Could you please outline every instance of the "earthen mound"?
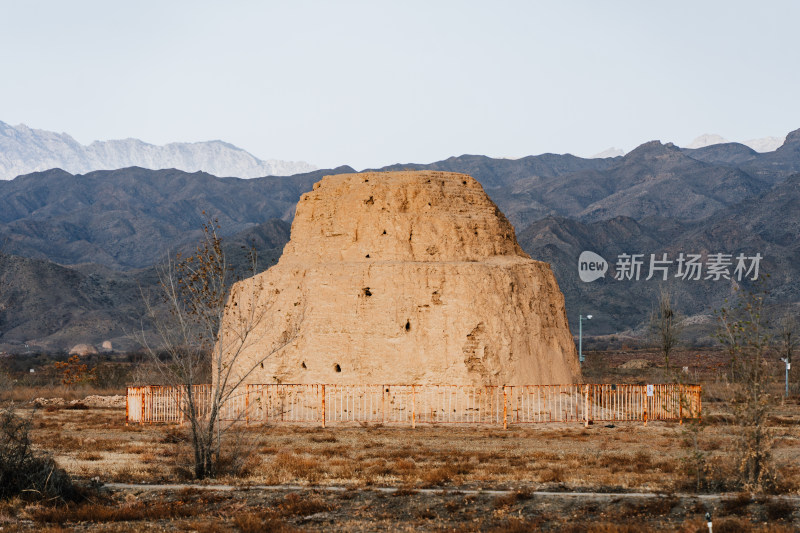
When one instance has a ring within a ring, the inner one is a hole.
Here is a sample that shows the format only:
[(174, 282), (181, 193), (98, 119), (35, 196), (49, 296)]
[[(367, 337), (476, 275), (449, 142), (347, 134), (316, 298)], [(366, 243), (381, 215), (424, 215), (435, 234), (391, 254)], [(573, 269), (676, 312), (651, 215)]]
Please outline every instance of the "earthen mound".
[[(350, 174), (326, 177), (299, 201), (289, 241), (278, 264), (263, 273), (237, 284), (226, 314), (223, 342), (231, 341), (237, 323), (249, 316), (264, 316), (252, 341), (236, 360), (235, 371), (241, 374), (256, 366), (245, 381), (253, 383), (434, 384), (481, 385), (570, 383), (578, 381), (580, 375), (575, 346), (567, 324), (563, 296), (548, 264), (530, 259), (518, 246), (513, 227), (472, 177), (462, 174), (428, 171)], [(262, 361), (274, 347), (284, 345), (287, 338), (292, 342)]]
[(643, 359), (632, 359), (620, 365), (620, 369), (633, 370), (642, 370), (651, 368), (656, 365), (651, 361)]
[(77, 344), (69, 351), (69, 355), (75, 355), (82, 356), (93, 355), (98, 353), (97, 349), (93, 346), (88, 344)]

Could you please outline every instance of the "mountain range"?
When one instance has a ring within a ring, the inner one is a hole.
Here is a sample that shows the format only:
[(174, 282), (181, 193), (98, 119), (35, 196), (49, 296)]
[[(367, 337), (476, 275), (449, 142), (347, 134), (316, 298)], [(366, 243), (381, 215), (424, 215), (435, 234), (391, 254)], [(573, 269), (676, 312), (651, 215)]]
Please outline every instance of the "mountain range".
[[(757, 152), (770, 152), (775, 150), (782, 145), (785, 139), (772, 136), (748, 140), (741, 143)], [(694, 139), (686, 148), (695, 149), (718, 144), (726, 144), (731, 142), (717, 134), (704, 134)]]
[[(747, 279), (687, 280), (670, 275), (668, 280), (615, 280), (613, 270), (620, 254), (667, 255), (673, 262), (682, 253), (700, 254), (704, 260), (716, 253), (762, 257), (761, 272), (770, 275), (768, 283), (775, 307), (797, 309), (800, 294), (800, 130), (790, 133), (778, 149), (763, 154), (736, 142), (691, 149), (657, 141), (645, 143), (624, 156), (590, 159), (547, 153), (514, 160), (467, 154), (428, 164), (396, 164), (376, 170), (425, 169), (464, 172), (475, 177), (515, 226), (521, 246), (534, 258), (550, 262), (566, 299), (569, 321), (575, 329), (579, 313), (596, 316), (583, 332), (597, 337), (641, 332), (660, 286), (667, 285), (692, 324), (707, 326), (692, 333), (695, 342), (708, 342), (713, 310), (735, 295), (737, 288), (751, 286)], [(266, 268), (280, 256), (298, 198), (324, 175), (354, 171), (347, 166), (284, 177), (220, 178), (204, 173), (130, 168), (75, 174), (56, 169), (0, 181), (0, 245), (4, 254), (0, 260), (0, 349), (18, 349), (26, 343), (48, 349), (64, 349), (80, 342), (98, 343), (108, 339), (118, 346), (131, 347), (129, 332), (141, 326), (141, 289), (153, 289), (156, 280), (153, 266), (174, 250), (186, 249), (197, 239), (201, 222), (207, 217), (218, 218), (228, 243), (256, 242)], [(607, 276), (587, 284), (578, 277), (578, 256), (590, 250), (609, 261)]]
[(72, 173), (83, 173), (104, 169), (115, 169), (135, 166), (151, 169), (177, 169), (189, 172), (202, 171), (219, 176), (234, 176), (242, 178), (250, 178), (266, 176), (283, 176), (312, 171), (317, 168), (307, 163), (276, 160), (261, 160), (248, 152), (231, 144), (219, 141), (188, 143), (177, 142), (164, 145), (154, 145), (130, 138), (121, 140), (95, 141), (88, 145), (83, 145), (67, 134), (29, 128), (23, 124), (15, 126), (0, 122), (0, 179), (11, 179), (19, 175), (56, 168)]

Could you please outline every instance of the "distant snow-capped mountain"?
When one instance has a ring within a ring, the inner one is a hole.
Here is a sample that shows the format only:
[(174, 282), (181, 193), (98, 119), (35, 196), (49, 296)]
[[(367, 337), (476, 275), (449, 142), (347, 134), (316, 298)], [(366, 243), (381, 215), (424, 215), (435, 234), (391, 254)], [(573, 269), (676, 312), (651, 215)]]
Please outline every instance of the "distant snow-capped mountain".
[(596, 159), (611, 158), (620, 156), (624, 156), (626, 152), (623, 150), (615, 147), (611, 147), (601, 152), (590, 156), (590, 159)]
[[(753, 139), (741, 142), (743, 144), (751, 148), (757, 152), (761, 153), (774, 151), (784, 143), (786, 137), (763, 137), (765, 138)], [(693, 140), (686, 148), (695, 149), (713, 145), (731, 142), (717, 134), (704, 134)]]
[(58, 133), (30, 128), (23, 124), (12, 126), (0, 121), (0, 179), (12, 179), (19, 175), (54, 168), (60, 168), (71, 173), (84, 173), (96, 170), (108, 170), (135, 166), (151, 169), (174, 168), (189, 172), (202, 171), (221, 177), (231, 176), (249, 178), (271, 175), (280, 176), (313, 171), (316, 167), (307, 163), (276, 160), (262, 160), (235, 146), (221, 141), (213, 141), (189, 143), (171, 143), (164, 145), (152, 145), (137, 139), (95, 141), (88, 145), (82, 145), (66, 133)]

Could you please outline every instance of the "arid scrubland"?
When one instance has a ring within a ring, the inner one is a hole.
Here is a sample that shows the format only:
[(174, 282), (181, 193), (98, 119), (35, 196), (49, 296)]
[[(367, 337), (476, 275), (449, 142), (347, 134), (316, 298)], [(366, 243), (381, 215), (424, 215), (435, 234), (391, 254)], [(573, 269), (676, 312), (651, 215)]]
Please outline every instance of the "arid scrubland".
[[(704, 513), (712, 512), (715, 531), (792, 531), (800, 524), (797, 498), (800, 476), (800, 407), (797, 394), (774, 404), (768, 424), (776, 483), (764, 494), (743, 493), (737, 482), (737, 427), (727, 403), (725, 382), (715, 378), (714, 363), (697, 370), (705, 389), (702, 423), (598, 423), (588, 426), (556, 423), (502, 428), (474, 426), (420, 426), (415, 429), (377, 426), (335, 425), (326, 429), (310, 426), (249, 426), (230, 433), (220, 465), (221, 475), (207, 483), (229, 485), (231, 490), (192, 488), (192, 460), (186, 427), (125, 425), (123, 406), (102, 406), (97, 399), (67, 402), (41, 401), (34, 414), (27, 406), (20, 413), (33, 415), (31, 438), (36, 449), (50, 452), (61, 467), (84, 484), (187, 484), (183, 487), (154, 490), (103, 486), (83, 503), (28, 502), (23, 496), (0, 504), (0, 524), (7, 530), (69, 530), (268, 531), (338, 530), (523, 531), (533, 530), (616, 531), (705, 531)], [(626, 370), (618, 363), (624, 359), (657, 360), (658, 354), (591, 353), (585, 367), (587, 377), (622, 382), (656, 381), (660, 369)], [(685, 366), (696, 353), (683, 351), (674, 356), (675, 364)], [(619, 493), (650, 492), (650, 497), (621, 497)], [(611, 494), (573, 497), (572, 492)], [(720, 354), (707, 353), (704, 360), (713, 362)], [(281, 490), (258, 488), (265, 485), (282, 485)], [(554, 497), (539, 491), (563, 493)]]

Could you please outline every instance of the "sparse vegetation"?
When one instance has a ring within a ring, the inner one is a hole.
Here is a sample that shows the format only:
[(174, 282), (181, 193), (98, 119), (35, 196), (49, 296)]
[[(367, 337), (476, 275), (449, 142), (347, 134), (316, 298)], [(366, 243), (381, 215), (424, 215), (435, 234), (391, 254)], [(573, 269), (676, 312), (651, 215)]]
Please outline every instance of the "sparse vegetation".
[[(582, 531), (653, 530), (700, 531), (706, 510), (714, 514), (714, 530), (767, 531), (797, 528), (796, 502), (767, 495), (731, 496), (705, 503), (677, 493), (740, 491), (737, 422), (730, 404), (734, 397), (723, 352), (702, 352), (703, 365), (695, 368), (696, 352), (679, 347), (670, 357), (674, 365), (689, 365), (705, 386), (703, 422), (695, 443), (691, 440), (692, 424), (650, 422), (646, 428), (636, 423), (597, 424), (586, 428), (573, 424), (517, 425), (506, 431), (491, 427), (430, 427), (404, 428), (353, 425), (327, 428), (279, 425), (266, 427), (241, 425), (241, 443), (224, 443), (216, 471), (218, 482), (245, 486), (253, 484), (293, 484), (307, 487), (289, 493), (252, 490), (225, 492), (191, 489), (172, 491), (114, 491), (91, 501), (54, 508), (13, 498), (0, 505), (0, 525), (25, 530), (68, 530), (79, 524), (89, 530), (142, 531), (168, 524), (167, 529), (206, 531), (282, 531), (381, 528), (506, 531), (517, 529)], [(75, 479), (141, 483), (177, 482), (194, 480), (190, 427), (125, 425), (122, 408), (98, 407), (90, 398), (79, 402), (86, 408), (70, 409), (55, 403), (52, 409), (39, 409), (29, 428), (31, 450), (48, 452)], [(800, 406), (796, 396), (773, 405), (765, 427), (775, 433), (771, 462), (783, 474), (774, 490), (791, 495), (798, 494), (798, 451)], [(662, 376), (663, 363), (660, 352), (587, 354), (586, 378), (607, 381), (651, 380)], [(633, 491), (660, 492), (667, 496), (645, 500), (608, 498), (597, 500), (543, 497), (532, 494), (536, 490), (619, 492)], [(659, 362), (662, 366), (633, 372), (619, 367), (630, 358)], [(462, 493), (474, 488), (507, 488), (508, 495)], [(690, 461), (692, 453), (701, 453), (701, 483)], [(315, 491), (312, 486), (345, 486), (345, 491)], [(768, 375), (770, 391), (778, 395), (777, 375)], [(397, 487), (399, 491), (385, 495), (374, 488)], [(27, 418), (31, 408), (16, 411)]]

